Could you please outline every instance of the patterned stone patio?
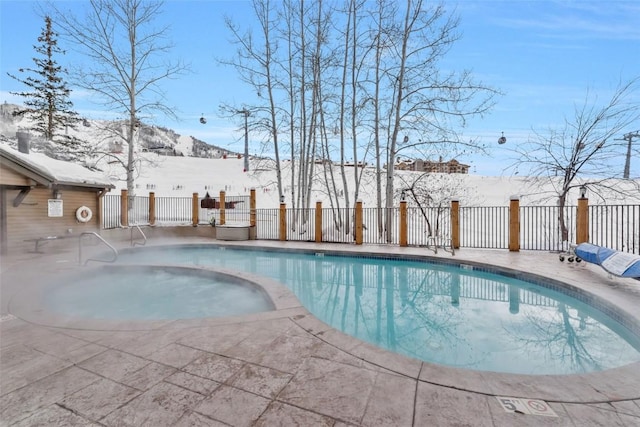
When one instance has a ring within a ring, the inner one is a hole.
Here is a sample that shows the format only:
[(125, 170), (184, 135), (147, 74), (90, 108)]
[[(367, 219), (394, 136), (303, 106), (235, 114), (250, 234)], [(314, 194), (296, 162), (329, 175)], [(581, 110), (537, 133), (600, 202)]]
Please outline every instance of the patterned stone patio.
[[(74, 249), (54, 254), (27, 254), (2, 258), (0, 344), (0, 424), (8, 426), (457, 426), (640, 426), (640, 363), (593, 374), (558, 376), (527, 376), (463, 370), (426, 363), (386, 351), (338, 332), (315, 318), (290, 295), (267, 284), (278, 300), (276, 311), (238, 317), (192, 321), (136, 322), (114, 324), (57, 318), (30, 306), (30, 315), (25, 317), (24, 295), (36, 294), (57, 273), (76, 269)], [(524, 269), (536, 268), (541, 274), (575, 284), (640, 318), (640, 282), (611, 278), (596, 266), (559, 264), (556, 255), (547, 253), (460, 250), (454, 258)], [(505, 396), (546, 401), (557, 417), (507, 412), (496, 397)], [(389, 252), (389, 247), (347, 247), (351, 250), (370, 253)], [(427, 254), (423, 249), (394, 247), (394, 253)], [(308, 248), (315, 245), (271, 242), (265, 245)], [(323, 244), (324, 250), (335, 246)]]

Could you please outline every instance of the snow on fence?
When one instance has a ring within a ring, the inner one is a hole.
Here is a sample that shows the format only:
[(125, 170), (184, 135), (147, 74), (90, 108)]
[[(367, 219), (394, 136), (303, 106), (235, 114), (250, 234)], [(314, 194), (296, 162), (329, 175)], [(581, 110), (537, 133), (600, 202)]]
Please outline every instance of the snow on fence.
[[(589, 242), (625, 252), (640, 254), (640, 205), (589, 205)], [(509, 206), (492, 207), (459, 207), (460, 247), (472, 248), (509, 249)], [(559, 206), (521, 206), (518, 211), (520, 226), (519, 238), (521, 250), (557, 251), (566, 249), (567, 242), (563, 242), (559, 222)], [(407, 212), (407, 239), (410, 246), (430, 246), (434, 238), (446, 241), (451, 238), (451, 207), (408, 207)], [(399, 244), (399, 208), (362, 208), (364, 244)], [(354, 243), (355, 208), (322, 208), (321, 225), (322, 241), (334, 243)], [(193, 225), (193, 199), (189, 197), (155, 197), (156, 225)], [(316, 209), (290, 209), (285, 209), (286, 231), (286, 241), (316, 241)], [(270, 209), (256, 209), (256, 238), (260, 240), (280, 240), (280, 208)], [(234, 207), (225, 209), (225, 223), (250, 223), (249, 199), (243, 195), (224, 199)], [(103, 229), (121, 227), (121, 196), (108, 195), (103, 198), (102, 211)], [(135, 196), (130, 204), (129, 224), (149, 224), (149, 197)], [(566, 206), (562, 213), (567, 229), (570, 243), (576, 243), (577, 206)], [(210, 209), (198, 208), (198, 225), (209, 224), (213, 217), (220, 224), (220, 209)], [(391, 216), (391, 240), (387, 235), (385, 227), (387, 214)]]

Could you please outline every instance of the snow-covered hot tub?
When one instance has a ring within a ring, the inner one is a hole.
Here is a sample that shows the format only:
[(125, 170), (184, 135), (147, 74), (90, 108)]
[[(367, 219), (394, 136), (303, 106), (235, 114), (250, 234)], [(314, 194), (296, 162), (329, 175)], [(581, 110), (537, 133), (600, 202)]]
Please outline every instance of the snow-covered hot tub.
[(225, 224), (223, 225), (216, 225), (216, 239), (221, 240), (233, 241), (249, 240), (249, 233), (250, 225), (246, 224)]

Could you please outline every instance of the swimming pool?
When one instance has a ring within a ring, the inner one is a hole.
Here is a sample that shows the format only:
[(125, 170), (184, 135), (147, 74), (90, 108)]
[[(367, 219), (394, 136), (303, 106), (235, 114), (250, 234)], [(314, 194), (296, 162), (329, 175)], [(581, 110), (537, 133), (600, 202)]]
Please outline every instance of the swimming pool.
[(410, 260), (388, 257), (336, 256), (326, 253), (304, 253), (299, 251), (234, 249), (207, 245), (161, 248), (144, 248), (125, 252), (119, 263), (152, 264), (166, 263), (216, 267), (257, 274), (275, 279), (290, 288), (309, 311), (328, 324), (352, 336), (390, 350), (429, 362), (475, 370), (530, 374), (567, 374), (600, 371), (640, 361), (640, 340), (629, 328), (613, 318), (618, 313), (603, 305), (598, 310), (586, 302), (590, 298), (575, 290), (567, 289), (572, 295), (567, 295), (562, 284), (548, 280), (537, 283), (490, 271), (480, 271), (477, 266), (431, 263), (416, 259)]
[(156, 320), (235, 316), (274, 310), (275, 306), (263, 289), (248, 281), (219, 272), (182, 267), (152, 266), (105, 266), (98, 270), (48, 287), (44, 300), (45, 307), (49, 310), (71, 316), (90, 319), (125, 320)]

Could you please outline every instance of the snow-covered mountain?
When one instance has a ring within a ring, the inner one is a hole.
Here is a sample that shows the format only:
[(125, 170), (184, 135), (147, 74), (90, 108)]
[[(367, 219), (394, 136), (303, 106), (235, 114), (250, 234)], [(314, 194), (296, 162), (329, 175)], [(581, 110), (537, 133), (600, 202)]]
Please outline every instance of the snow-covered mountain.
[[(138, 138), (138, 146), (140, 150), (170, 155), (209, 158), (222, 158), (226, 153), (233, 156), (237, 153), (230, 153), (225, 149), (212, 145), (191, 136), (180, 135), (170, 129), (146, 124), (142, 122), (139, 127)], [(88, 142), (103, 150), (110, 152), (122, 151), (121, 144), (112, 132), (126, 123), (114, 121), (81, 119), (74, 127), (70, 127), (65, 130), (66, 136)], [(29, 132), (33, 124), (29, 119), (23, 116), (15, 116), (14, 112), (22, 107), (7, 103), (0, 105), (0, 136), (5, 143), (17, 146), (16, 132)], [(43, 141), (31, 132), (31, 146), (37, 152), (42, 145)]]

